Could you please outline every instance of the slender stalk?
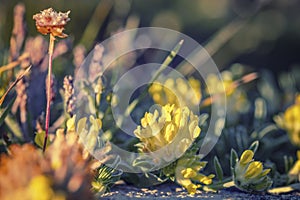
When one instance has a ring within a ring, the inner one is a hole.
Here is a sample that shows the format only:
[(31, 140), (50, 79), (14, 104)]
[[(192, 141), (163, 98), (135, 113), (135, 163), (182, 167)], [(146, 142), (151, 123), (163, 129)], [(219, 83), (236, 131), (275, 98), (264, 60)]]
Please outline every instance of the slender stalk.
[(45, 129), (45, 135), (43, 147), (43, 152), (45, 152), (47, 143), (49, 127), (50, 119), (50, 112), (51, 94), (51, 85), (52, 67), (52, 61), (54, 45), (55, 38), (51, 33), (50, 36), (49, 48), (48, 52), (49, 56), (48, 75), (47, 86), (46, 90), (47, 98), (46, 114)]
[(17, 58), (18, 59), (14, 61), (9, 63), (6, 65), (0, 67), (0, 74), (1, 74), (5, 71), (10, 70), (18, 66), (21, 62), (22, 61), (28, 58), (29, 56), (29, 54), (27, 53), (25, 53), (23, 54)]
[(169, 65), (171, 63), (178, 53), (184, 42), (184, 40), (180, 40), (180, 41), (174, 48), (166, 58), (163, 62), (160, 67), (153, 76), (149, 82), (146, 89), (142, 92), (142, 94), (129, 105), (125, 113), (125, 116), (128, 117), (132, 111), (141, 100), (146, 96), (149, 89), (153, 83), (161, 74)]
[(15, 81), (13, 82), (2, 96), (0, 99), (0, 107), (4, 101), (4, 100), (8, 94), (15, 86), (21, 79), (22, 81), (22, 79), (30, 70), (32, 66), (30, 65), (23, 73), (19, 75)]

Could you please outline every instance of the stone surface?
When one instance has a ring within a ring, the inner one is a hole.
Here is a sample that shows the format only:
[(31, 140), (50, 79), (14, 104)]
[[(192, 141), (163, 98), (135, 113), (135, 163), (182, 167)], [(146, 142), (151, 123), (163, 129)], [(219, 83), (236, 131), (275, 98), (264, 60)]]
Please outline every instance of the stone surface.
[(137, 200), (144, 199), (159, 199), (163, 200), (176, 199), (223, 199), (229, 200), (234, 199), (249, 199), (251, 200), (264, 199), (268, 200), (279, 199), (295, 200), (300, 199), (300, 192), (295, 192), (288, 194), (280, 195), (258, 194), (253, 194), (245, 193), (235, 189), (231, 189), (223, 190), (217, 193), (205, 192), (200, 191), (194, 195), (190, 195), (182, 188), (174, 184), (168, 183), (157, 186), (155, 186), (148, 188), (136, 188), (136, 187), (124, 184), (115, 185), (111, 190), (111, 192), (107, 193), (101, 197), (101, 199), (110, 200), (114, 200), (139, 199)]

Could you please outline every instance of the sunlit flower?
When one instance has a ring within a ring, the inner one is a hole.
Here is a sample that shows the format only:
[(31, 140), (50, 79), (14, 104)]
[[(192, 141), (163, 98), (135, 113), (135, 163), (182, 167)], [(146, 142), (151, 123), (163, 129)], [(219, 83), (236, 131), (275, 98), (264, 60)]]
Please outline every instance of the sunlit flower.
[(272, 185), (272, 181), (271, 180), (267, 175), (270, 171), (270, 169), (263, 169), (263, 165), (261, 162), (253, 160), (254, 153), (250, 150), (245, 150), (247, 151), (244, 151), (240, 158), (237, 162), (233, 170), (233, 180), (236, 187), (243, 191), (254, 192), (258, 192), (265, 191)]
[(286, 111), (282, 114), (278, 115), (274, 117), (274, 120), (278, 126), (287, 131), (289, 137), (291, 142), (295, 145), (300, 146), (300, 95), (297, 95), (295, 99), (295, 103), (286, 109)]
[(205, 167), (207, 163), (203, 161), (202, 160), (201, 162), (199, 157), (195, 155), (191, 156), (184, 156), (177, 161), (175, 169), (175, 179), (177, 183), (181, 185), (185, 188), (187, 189), (188, 193), (193, 194), (195, 194), (197, 189), (201, 187), (202, 187), (203, 183), (204, 185), (208, 185), (212, 183), (212, 178), (214, 178), (214, 175), (212, 174), (208, 176), (198, 172), (201, 170)]
[(141, 124), (133, 133), (140, 139), (140, 143), (136, 145), (140, 153), (153, 153), (155, 159), (159, 159), (159, 161), (167, 161), (169, 164), (162, 169), (163, 174), (173, 180), (173, 179), (179, 184), (186, 188), (190, 194), (194, 194), (201, 184), (210, 184), (212, 180), (213, 176), (206, 176), (198, 172), (206, 166), (206, 162), (201, 162), (199, 157), (193, 154), (186, 154), (190, 146), (191, 146), (195, 139), (199, 137), (201, 129), (198, 125), (198, 117), (191, 112), (187, 107), (178, 108), (173, 104), (168, 104), (162, 106), (160, 110), (156, 110), (152, 113), (147, 112), (141, 120)]
[(200, 102), (202, 96), (201, 91), (201, 85), (199, 81), (198, 80), (191, 77), (187, 81), (182, 78), (172, 79), (170, 78), (161, 83), (157, 82), (155, 82), (150, 86), (149, 91), (149, 92), (153, 99), (155, 103), (162, 105), (170, 104), (174, 104), (178, 107), (187, 106), (192, 109), (192, 106), (198, 106)]
[(296, 181), (300, 181), (300, 151), (297, 151), (297, 160), (294, 164), (292, 168), (290, 170), (288, 174), (289, 178), (289, 181), (292, 182)]
[(70, 19), (68, 16), (70, 12), (71, 11), (68, 11), (64, 13), (60, 12), (58, 13), (51, 8), (48, 8), (33, 16), (33, 19), (36, 20), (36, 26), (38, 31), (43, 34), (51, 34), (55, 37), (56, 36), (63, 38), (67, 37), (67, 35), (63, 33), (64, 28), (67, 23)]
[(96, 170), (96, 175), (93, 181), (92, 182), (92, 189), (93, 191), (98, 193), (99, 194), (103, 194), (108, 191), (111, 186), (117, 181), (120, 179), (122, 172), (122, 171), (114, 169), (110, 167), (103, 165), (101, 167)]
[[(222, 105), (226, 106), (226, 115), (231, 117), (227, 117), (227, 123), (231, 124), (239, 120), (239, 114), (247, 112), (249, 110), (250, 106), (246, 93), (241, 89), (237, 87), (237, 83), (235, 80), (232, 72), (228, 70), (221, 72), (221, 75), (222, 81), (217, 75), (213, 74), (208, 75), (206, 82), (207, 86), (206, 93), (213, 97), (213, 99)], [(224, 93), (225, 91), (226, 98), (221, 98)], [(211, 104), (210, 100), (208, 103), (206, 102), (202, 102), (203, 104)]]
[(233, 94), (235, 90), (236, 89), (232, 87), (233, 82), (234, 82), (232, 73), (229, 71), (223, 71), (221, 74), (221, 76), (222, 80), (218, 78), (218, 76), (214, 74), (212, 74), (208, 75), (206, 82), (206, 83), (208, 86), (208, 93), (214, 94), (221, 93), (225, 91), (227, 96), (229, 96)]
[(0, 169), (0, 199), (23, 199), (27, 200), (42, 199), (89, 199), (93, 197), (90, 188), (91, 188), (92, 172), (90, 168), (90, 161), (82, 157), (82, 146), (76, 143), (76, 137), (69, 135), (64, 135), (63, 130), (59, 129), (52, 145), (49, 146), (43, 155), (40, 149), (38, 149), (31, 144), (17, 145), (11, 145), (9, 148), (10, 155), (2, 154), (0, 158), (1, 162)]
[(78, 120), (76, 126), (76, 115), (75, 115), (67, 121), (67, 135), (71, 136), (71, 141), (74, 141), (72, 137), (75, 137), (77, 143), (81, 144), (84, 148), (82, 155), (83, 159), (88, 159), (91, 153), (95, 154), (98, 159), (93, 161), (91, 168), (94, 173), (94, 177), (91, 183), (91, 189), (99, 195), (103, 194), (108, 191), (111, 186), (118, 180), (119, 180), (122, 173), (123, 172), (106, 166), (102, 164), (106, 161), (113, 158), (113, 155), (108, 155), (108, 153), (111, 149), (110, 145), (100, 141), (101, 139), (100, 135), (102, 126), (102, 121), (98, 118), (96, 118), (91, 115), (88, 119), (84, 117)]
[(180, 108), (176, 108), (174, 104), (172, 105), (168, 104), (164, 106), (159, 110), (156, 110), (152, 113), (146, 112), (144, 116), (141, 120), (141, 125), (137, 127), (134, 133), (140, 140), (140, 142), (137, 146), (140, 152), (154, 152), (160, 149), (160, 154), (155, 153), (158, 158), (166, 160), (166, 161), (178, 158), (188, 149), (193, 142), (200, 134), (200, 128), (198, 125), (198, 117), (191, 112), (187, 107)]
[(28, 196), (28, 199), (35, 200), (47, 200), (51, 199), (56, 200), (65, 200), (66, 198), (64, 194), (59, 192), (55, 193), (52, 188), (52, 180), (44, 175), (39, 175), (34, 177), (33, 177), (29, 183), (26, 192)]

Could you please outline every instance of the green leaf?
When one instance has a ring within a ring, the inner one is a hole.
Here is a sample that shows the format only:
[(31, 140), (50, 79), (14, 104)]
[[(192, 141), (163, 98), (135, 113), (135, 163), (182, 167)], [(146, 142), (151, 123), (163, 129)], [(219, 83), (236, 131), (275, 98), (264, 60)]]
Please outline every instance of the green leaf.
[(83, 135), (87, 134), (87, 131), (85, 130), (87, 119), (87, 117), (85, 117), (81, 118), (79, 121), (78, 119), (77, 126), (77, 133), (80, 135), (85, 134)]
[(283, 156), (284, 162), (284, 167), (285, 173), (288, 173), (290, 171), (294, 164), (294, 160), (292, 156), (289, 156), (285, 155)]
[(199, 125), (200, 126), (201, 126), (205, 124), (206, 122), (207, 124), (207, 118), (208, 120), (209, 116), (207, 113), (203, 113), (205, 114), (201, 114), (199, 117), (199, 121), (198, 119)]
[(0, 109), (0, 126), (2, 125), (6, 117), (11, 109), (14, 102), (16, 98), (12, 99), (14, 100), (11, 100), (5, 109)]
[(154, 168), (155, 166), (156, 168), (156, 164), (153, 159), (153, 158), (149, 157), (151, 156), (142, 155), (138, 157), (133, 161), (132, 166), (134, 167), (138, 167), (143, 171), (148, 171)]
[(233, 149), (231, 149), (231, 150), (230, 165), (232, 169), (234, 169), (236, 164), (238, 161), (238, 156), (237, 152)]
[(259, 145), (259, 141), (257, 140), (255, 141), (250, 145), (249, 150), (252, 150), (254, 154), (255, 154), (257, 150)]
[(152, 84), (159, 76), (169, 65), (176, 56), (181, 48), (184, 42), (184, 40), (180, 40), (178, 44), (174, 47), (170, 53), (163, 62), (160, 67), (153, 76), (151, 80), (148, 82)]
[(217, 156), (215, 156), (214, 159), (214, 166), (217, 177), (219, 180), (220, 181), (224, 180), (223, 179), (223, 170), (221, 165), (220, 164), (219, 160)]
[[(43, 132), (36, 133), (34, 140), (34, 141), (36, 144), (37, 145), (41, 148), (43, 148), (45, 136), (45, 131), (41, 131)], [(46, 147), (48, 147), (50, 144), (50, 140), (48, 136), (47, 141)]]
[(6, 125), (14, 135), (15, 136), (20, 139), (24, 138), (23, 137), (23, 134), (19, 124), (16, 119), (12, 115), (8, 114), (5, 119), (5, 121), (4, 119)]
[[(32, 66), (31, 64), (24, 72), (19, 75), (15, 81), (11, 84), (10, 85), (8, 89), (6, 91), (2, 96), (0, 99), (0, 109), (2, 105), (2, 104), (9, 93), (16, 85), (30, 70)], [(0, 73), (1, 75), (1, 71)]]

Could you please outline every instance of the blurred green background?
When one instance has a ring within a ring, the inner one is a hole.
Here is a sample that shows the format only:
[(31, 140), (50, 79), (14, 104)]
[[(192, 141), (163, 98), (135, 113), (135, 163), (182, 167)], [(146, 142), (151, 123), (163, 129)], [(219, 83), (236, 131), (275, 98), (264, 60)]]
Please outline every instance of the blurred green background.
[[(216, 51), (213, 57), (218, 67), (223, 69), (229, 66), (233, 63), (237, 62), (257, 68), (267, 68), (273, 71), (280, 71), (289, 69), (292, 66), (299, 65), (300, 61), (299, 51), (300, 53), (300, 1), (294, 0), (245, 0), (241, 1), (235, 0), (193, 0), (188, 1), (178, 0), (105, 0), (101, 1), (93, 0), (86, 1), (80, 0), (75, 1), (65, 0), (53, 0), (49, 1), (43, 0), (36, 1), (32, 0), (25, 0), (26, 12), (28, 35), (33, 36), (39, 34), (36, 30), (32, 19), (32, 15), (46, 8), (51, 7), (57, 10), (64, 11), (71, 10), (71, 22), (68, 24), (65, 32), (72, 36), (76, 45), (82, 40), (83, 34), (90, 35), (84, 31), (91, 19), (96, 19), (89, 30), (96, 38), (95, 40), (99, 42), (108, 37), (113, 32), (126, 25), (128, 17), (134, 16), (138, 22), (140, 27), (149, 26), (156, 26), (174, 29), (186, 34), (194, 39), (203, 45), (213, 41), (218, 44), (214, 34), (221, 31), (233, 21), (238, 21), (237, 25), (233, 24), (224, 35), (234, 33), (237, 28), (238, 32), (228, 39), (224, 45), (217, 46)], [(1, 0), (0, 7), (0, 51), (2, 53), (9, 48), (9, 40), (13, 24), (13, 7), (20, 1), (12, 0)], [(89, 41), (92, 45), (95, 41)]]

